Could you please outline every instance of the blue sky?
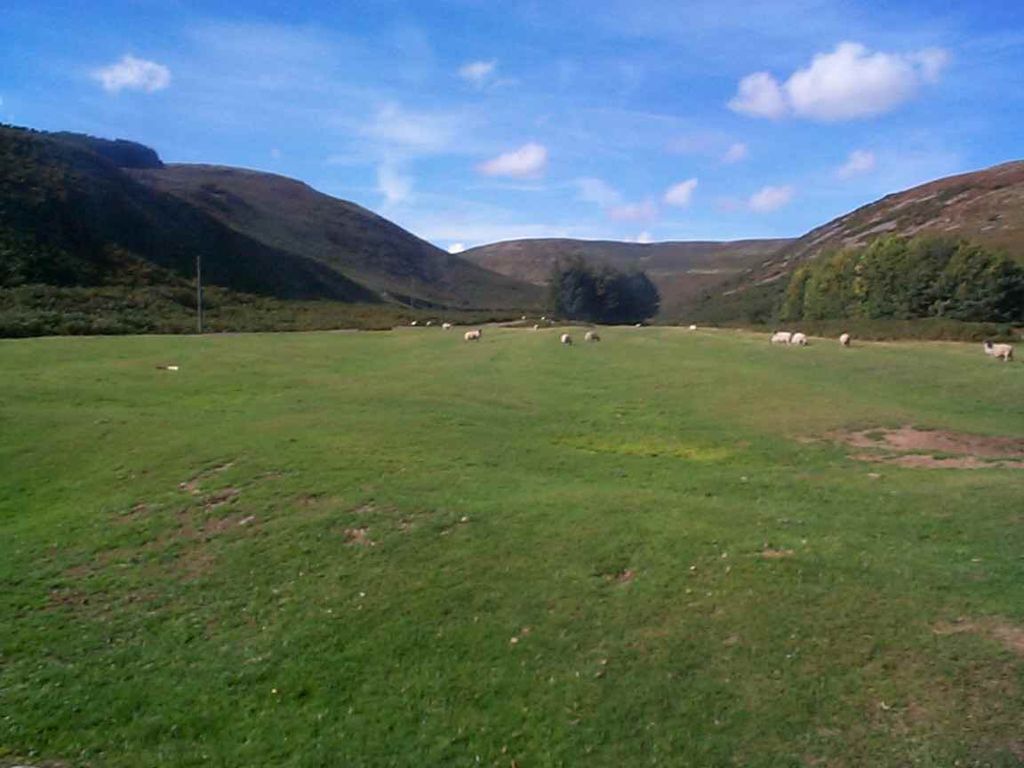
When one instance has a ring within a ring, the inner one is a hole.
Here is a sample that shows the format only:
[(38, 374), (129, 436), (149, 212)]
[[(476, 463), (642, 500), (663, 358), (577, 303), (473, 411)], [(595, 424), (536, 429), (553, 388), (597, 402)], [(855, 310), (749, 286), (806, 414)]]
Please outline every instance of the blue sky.
[(880, 196), (933, 178), (1020, 158), (1024, 124), (1024, 4), (1018, 0), (873, 2), (849, 0), (784, 0), (760, 3), (731, 0), (511, 0), (299, 2), (187, 2), (183, 0), (36, 2), (7, 7), (0, 29), (0, 121), (37, 128), (134, 139), (155, 147), (166, 161), (236, 165), (280, 173), (375, 210), (441, 247), (457, 249), (504, 239), (543, 236), (655, 240), (794, 236)]

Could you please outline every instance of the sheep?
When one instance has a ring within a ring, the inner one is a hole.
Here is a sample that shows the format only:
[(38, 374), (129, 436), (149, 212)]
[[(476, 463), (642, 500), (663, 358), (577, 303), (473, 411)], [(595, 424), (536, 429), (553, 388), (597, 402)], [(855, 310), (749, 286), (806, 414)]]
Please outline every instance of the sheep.
[(413, 327), (419, 326), (418, 325), (418, 321), (414, 320), (409, 324)]
[(851, 344), (851, 337), (849, 333), (843, 333), (839, 336), (839, 341), (842, 347), (849, 347)]
[(802, 346), (806, 346), (808, 342), (806, 335), (800, 332), (795, 332), (792, 336), (790, 340), (790, 344), (795, 345)]
[(585, 341), (590, 342), (600, 342), (601, 338), (599, 334), (593, 331), (588, 331), (585, 335)]
[(433, 325), (433, 321), (431, 320), (427, 320), (425, 324), (428, 327), (432, 327)]
[(789, 344), (793, 334), (787, 331), (774, 331), (770, 339), (770, 343), (775, 344)]
[(989, 340), (984, 343), (984, 350), (986, 355), (992, 356), (1005, 362), (1011, 362), (1013, 355), (1013, 349), (1012, 345), (1003, 343), (999, 344), (994, 344)]
[(453, 327), (451, 323), (447, 322), (443, 322), (441, 326), (443, 330), (449, 330)]
[(566, 345), (572, 345), (572, 337), (567, 333), (563, 333), (560, 337), (560, 343)]
[(482, 335), (482, 330), (477, 329), (465, 332), (464, 337), (465, 342), (473, 341), (479, 341)]
[(533, 326), (533, 330), (538, 330), (540, 326), (538, 325), (540, 324), (534, 324)]
[(643, 324), (641, 323), (636, 323), (634, 327), (639, 328), (643, 327)]
[(698, 328), (698, 326), (694, 324), (692, 324), (689, 326), (689, 330), (692, 331), (696, 331)]

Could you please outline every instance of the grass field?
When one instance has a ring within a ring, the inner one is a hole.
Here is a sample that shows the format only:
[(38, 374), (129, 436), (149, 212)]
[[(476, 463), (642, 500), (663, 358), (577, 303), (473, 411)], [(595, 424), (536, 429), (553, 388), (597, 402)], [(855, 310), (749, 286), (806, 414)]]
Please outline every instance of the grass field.
[(888, 766), (1019, 765), (1024, 763), (1024, 469), (926, 469), (852, 460), (855, 449), (819, 438), (832, 430), (918, 427), (1024, 439), (1024, 365), (995, 363), (974, 344), (871, 344), (844, 350), (830, 340), (804, 349), (769, 347), (763, 335), (622, 328), (603, 330), (601, 344), (561, 347), (555, 330), (489, 329), (477, 345), (440, 330), (192, 337), (56, 338), (0, 342), (0, 763), (66, 766)]

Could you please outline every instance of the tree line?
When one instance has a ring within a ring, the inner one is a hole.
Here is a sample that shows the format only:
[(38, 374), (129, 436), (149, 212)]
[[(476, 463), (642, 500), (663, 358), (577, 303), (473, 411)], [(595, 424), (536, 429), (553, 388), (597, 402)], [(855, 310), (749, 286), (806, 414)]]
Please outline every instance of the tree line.
[(574, 255), (560, 260), (554, 265), (549, 282), (549, 304), (555, 315), (566, 319), (609, 324), (620, 324), (640, 322), (657, 314), (660, 304), (659, 291), (643, 271), (624, 272), (607, 265), (595, 267), (588, 264), (582, 257)]
[(1024, 268), (1003, 254), (966, 241), (935, 237), (908, 238), (886, 235), (862, 249), (848, 249), (823, 256), (794, 270), (788, 285), (780, 314), (782, 320), (817, 320), (847, 318), (902, 319), (941, 317), (966, 321), (997, 322), (1018, 322), (1024, 320)]

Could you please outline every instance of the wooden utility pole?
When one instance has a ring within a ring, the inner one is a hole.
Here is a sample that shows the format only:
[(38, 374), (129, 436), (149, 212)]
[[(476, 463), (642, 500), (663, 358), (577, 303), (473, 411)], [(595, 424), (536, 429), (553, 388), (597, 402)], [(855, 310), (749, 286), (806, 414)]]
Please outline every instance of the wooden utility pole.
[(201, 267), (201, 257), (198, 253), (196, 256), (196, 278), (197, 292), (196, 296), (197, 300), (197, 333), (201, 335), (203, 332), (203, 297)]

